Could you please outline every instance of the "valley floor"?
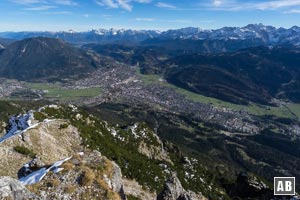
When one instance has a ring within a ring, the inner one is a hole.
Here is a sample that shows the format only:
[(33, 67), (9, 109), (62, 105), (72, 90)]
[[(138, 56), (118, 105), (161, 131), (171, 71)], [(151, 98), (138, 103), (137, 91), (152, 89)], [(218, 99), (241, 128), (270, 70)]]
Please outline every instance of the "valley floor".
[[(272, 177), (292, 175), (300, 179), (300, 151), (299, 147), (300, 141), (300, 104), (296, 104), (278, 100), (274, 100), (278, 106), (276, 107), (253, 104), (246, 105), (238, 105), (222, 101), (214, 98), (202, 96), (174, 86), (166, 82), (162, 77), (155, 75), (144, 75), (140, 73), (138, 67), (131, 67), (116, 63), (114, 67), (103, 68), (83, 79), (74, 82), (56, 83), (29, 83), (3, 79), (0, 85), (0, 94), (2, 99), (13, 102), (23, 100), (48, 101), (66, 104), (70, 103), (81, 105), (89, 113), (112, 124), (126, 127), (135, 122), (145, 122), (164, 141), (169, 141), (176, 145), (184, 152), (189, 155), (193, 155), (202, 163), (207, 163), (207, 167), (214, 169), (214, 173), (218, 173), (219, 178), (213, 177), (214, 181), (225, 188), (231, 185), (225, 181), (235, 179), (238, 173), (245, 171), (256, 175), (271, 185)], [(184, 187), (190, 186), (183, 182)], [(279, 160), (285, 160), (284, 164)]]

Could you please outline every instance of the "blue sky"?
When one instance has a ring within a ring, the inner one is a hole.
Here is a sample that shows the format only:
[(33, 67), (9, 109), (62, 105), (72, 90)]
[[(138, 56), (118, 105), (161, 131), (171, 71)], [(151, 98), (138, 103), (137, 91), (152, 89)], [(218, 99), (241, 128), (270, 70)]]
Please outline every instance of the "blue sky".
[(101, 28), (150, 29), (159, 30), (174, 29), (191, 26), (206, 29), (214, 29), (226, 26), (243, 26), (252, 23), (261, 23), (278, 27), (290, 27), (294, 25), (300, 25), (300, 0), (1, 0), (0, 5), (0, 32), (5, 31), (59, 31), (72, 29), (78, 31), (84, 31)]

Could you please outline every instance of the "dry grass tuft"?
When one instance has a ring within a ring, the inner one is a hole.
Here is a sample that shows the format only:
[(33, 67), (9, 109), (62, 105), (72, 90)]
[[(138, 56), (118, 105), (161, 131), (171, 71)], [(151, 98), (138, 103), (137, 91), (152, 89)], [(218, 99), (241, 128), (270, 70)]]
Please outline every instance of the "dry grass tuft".
[(85, 168), (85, 170), (83, 172), (81, 179), (79, 183), (81, 184), (79, 185), (86, 186), (90, 186), (94, 181), (96, 176), (94, 172), (90, 169), (89, 168)]
[(60, 181), (57, 179), (54, 178), (47, 180), (46, 186), (49, 187), (56, 187), (60, 185)]
[(74, 193), (76, 191), (76, 187), (72, 185), (67, 185), (66, 187), (65, 185), (64, 191), (65, 193), (70, 194)]
[(66, 162), (60, 166), (63, 168), (64, 168), (65, 171), (69, 171), (74, 169), (75, 168), (74, 164), (69, 162)]

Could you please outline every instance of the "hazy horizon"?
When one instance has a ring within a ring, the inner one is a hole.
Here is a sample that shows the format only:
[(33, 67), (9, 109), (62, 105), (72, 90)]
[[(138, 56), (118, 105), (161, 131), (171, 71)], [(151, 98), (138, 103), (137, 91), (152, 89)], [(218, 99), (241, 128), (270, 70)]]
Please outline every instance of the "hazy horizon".
[[(157, 29), (138, 29), (122, 27), (118, 28), (109, 27), (107, 28), (97, 27), (99, 28), (93, 28), (85, 30), (67, 29), (69, 30), (18, 30), (10, 30), (4, 31), (0, 30), (1, 33), (10, 32), (17, 32), (15, 33), (22, 32), (54, 32), (52, 33), (61, 32), (69, 32), (74, 31), (72, 32), (82, 33), (91, 31), (104, 30), (126, 30), (145, 31), (160, 31), (162, 32), (170, 30), (176, 30), (188, 28), (198, 28), (202, 30), (217, 30), (226, 27), (235, 27), (240, 28), (245, 27), (251, 24), (246, 24), (242, 26), (224, 26), (216, 28), (208, 29), (200, 27), (194, 26), (189, 26), (176, 28), (170, 29), (161, 30)], [(300, 26), (296, 25), (286, 27), (269, 25), (267, 24), (258, 23), (254, 23), (251, 25), (257, 25), (261, 24), (264, 26), (271, 26), (276, 28), (277, 29), (281, 28), (288, 29), (289, 29), (295, 26), (300, 27)]]
[(13, 31), (66, 31), (71, 29), (79, 32), (102, 28), (107, 29), (112, 28), (119, 29), (152, 30), (161, 30), (161, 31), (186, 27), (199, 27), (203, 29), (216, 29), (227, 26), (230, 27), (241, 27), (250, 24), (256, 24), (261, 23), (272, 26), (288, 28), (300, 24), (298, 20), (300, 13), (300, 0), (288, 1), (290, 0), (247, 0), (243, 1), (239, 0), (192, 0), (188, 1), (172, 0), (89, 0), (87, 1), (79, 0), (4, 0), (0, 4), (0, 14), (1, 18), (0, 27), (0, 32)]

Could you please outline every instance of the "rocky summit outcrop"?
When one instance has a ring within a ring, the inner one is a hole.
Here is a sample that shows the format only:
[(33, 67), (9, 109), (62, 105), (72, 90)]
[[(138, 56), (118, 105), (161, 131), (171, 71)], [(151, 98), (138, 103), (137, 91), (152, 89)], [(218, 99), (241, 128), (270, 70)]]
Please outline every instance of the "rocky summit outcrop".
[(29, 199), (35, 200), (40, 199), (62, 199), (67, 200), (96, 199), (125, 200), (126, 196), (123, 187), (121, 168), (116, 164), (109, 160), (98, 151), (86, 151), (74, 155), (59, 167), (60, 170), (47, 173), (45, 177), (38, 183), (26, 186), (19, 181), (9, 177), (0, 177), (0, 199), (26, 200)]
[(9, 177), (5, 176), (1, 177), (0, 178), (0, 199), (7, 199), (26, 200), (28, 199), (35, 200), (39, 199), (36, 195), (32, 193), (19, 182), (19, 181)]
[[(0, 163), (0, 176), (9, 176), (13, 178), (19, 178), (15, 185), (19, 184), (22, 192), (14, 192), (19, 191), (18, 187), (10, 186), (8, 181), (4, 188), (5, 198), (11, 199), (62, 199), (67, 200), (98, 199), (113, 200), (138, 199), (154, 200), (163, 187), (164, 181), (171, 173), (171, 166), (177, 164), (171, 160), (171, 155), (160, 140), (149, 127), (142, 123), (137, 123), (129, 128), (122, 128), (118, 126), (111, 126), (107, 123), (99, 120), (93, 116), (71, 106), (66, 107), (62, 106), (50, 105), (28, 114), (19, 115), (10, 118), (10, 126), (6, 126), (6, 134), (0, 138), (0, 155), (3, 159)], [(160, 196), (162, 200), (189, 200), (202, 199), (202, 196), (183, 188), (175, 174), (166, 184), (165, 189)], [(195, 168), (192, 174), (196, 174), (196, 168)], [(159, 156), (155, 155), (163, 150)]]
[(46, 165), (50, 165), (57, 161), (68, 157), (73, 154), (74, 154), (84, 148), (80, 146), (81, 140), (78, 130), (73, 126), (69, 125), (63, 128), (61, 127), (68, 122), (64, 120), (56, 120), (58, 119), (49, 121), (51, 120), (41, 122), (31, 129), (26, 131), (22, 135), (15, 137), (9, 139), (0, 144), (0, 155), (2, 159), (2, 162), (0, 162), (0, 176), (10, 176), (16, 178), (17, 173), (22, 167), (26, 163), (27, 163), (33, 159), (29, 155), (23, 155), (27, 153), (22, 151), (26, 150), (30, 150), (31, 154), (35, 154), (39, 157), (40, 161)]
[(181, 184), (181, 183), (176, 174), (174, 172), (171, 177), (166, 181), (164, 188), (164, 190), (158, 195), (157, 200), (202, 200), (207, 199), (200, 194), (197, 194), (191, 191), (186, 191)]
[(121, 200), (125, 200), (126, 196), (123, 189), (122, 175), (121, 170), (118, 165), (108, 159), (98, 151), (94, 150), (95, 151), (85, 150), (87, 151), (75, 154), (68, 160), (60, 166), (58, 172), (49, 172), (41, 181), (36, 184), (30, 185), (27, 186), (29, 190), (36, 194), (42, 199), (51, 199), (78, 200), (87, 199), (85, 200), (94, 199)]

